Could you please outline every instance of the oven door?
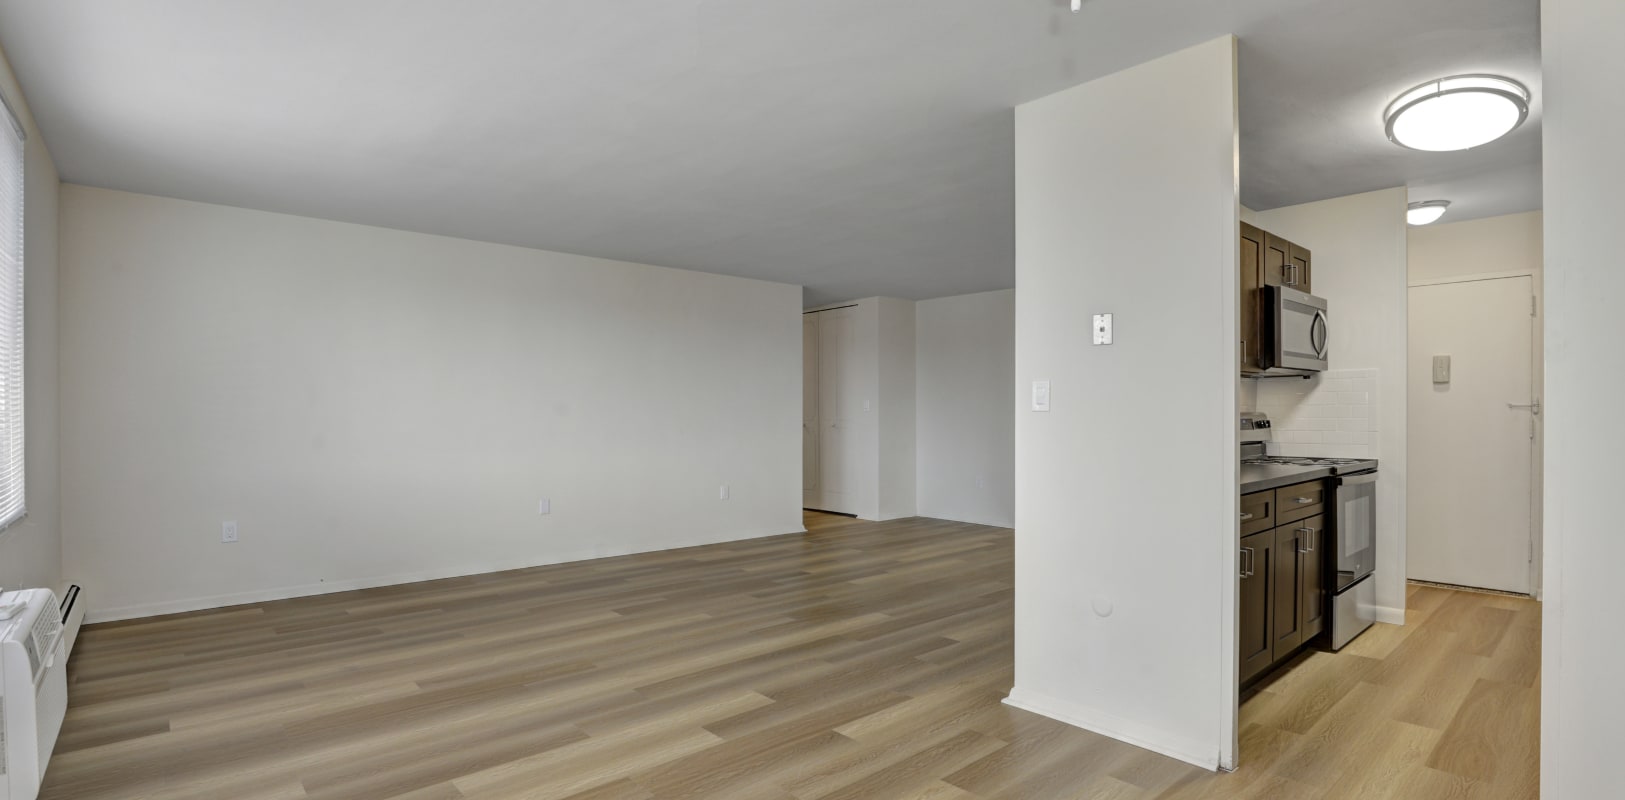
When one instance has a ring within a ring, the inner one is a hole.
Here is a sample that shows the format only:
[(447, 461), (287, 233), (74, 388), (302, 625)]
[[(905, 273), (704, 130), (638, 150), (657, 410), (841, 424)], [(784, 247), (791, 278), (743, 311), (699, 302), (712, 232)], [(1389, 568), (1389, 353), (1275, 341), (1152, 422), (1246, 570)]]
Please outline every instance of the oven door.
[(1332, 592), (1340, 592), (1373, 572), (1375, 563), (1376, 495), (1378, 472), (1371, 472), (1335, 477), (1334, 546), (1335, 565)]
[(1326, 300), (1285, 287), (1265, 286), (1271, 326), (1269, 344), (1264, 353), (1267, 368), (1318, 371), (1327, 369), (1329, 350), (1329, 330)]

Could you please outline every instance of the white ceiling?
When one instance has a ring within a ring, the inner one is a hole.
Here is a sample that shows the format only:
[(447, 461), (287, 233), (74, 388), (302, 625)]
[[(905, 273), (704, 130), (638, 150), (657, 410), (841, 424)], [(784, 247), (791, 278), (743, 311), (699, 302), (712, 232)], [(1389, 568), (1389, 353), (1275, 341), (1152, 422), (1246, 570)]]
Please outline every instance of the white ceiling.
[[(1241, 36), (1243, 203), (1258, 210), (1406, 183), (1415, 199), (1452, 199), (1451, 220), (1539, 208), (1538, 0), (1091, 0), (1074, 16), (1064, 0), (548, 0), (123, 0), (0, 2), (0, 37), (65, 179), (76, 183), (802, 284), (809, 303), (879, 294), (920, 298), (1007, 287), (1013, 282), (1012, 106), (1229, 31)], [(1511, 137), (1469, 153), (1405, 152), (1383, 139), (1380, 110), (1397, 93), (1432, 77), (1475, 71), (1498, 72), (1529, 83), (1538, 97), (1531, 121)]]

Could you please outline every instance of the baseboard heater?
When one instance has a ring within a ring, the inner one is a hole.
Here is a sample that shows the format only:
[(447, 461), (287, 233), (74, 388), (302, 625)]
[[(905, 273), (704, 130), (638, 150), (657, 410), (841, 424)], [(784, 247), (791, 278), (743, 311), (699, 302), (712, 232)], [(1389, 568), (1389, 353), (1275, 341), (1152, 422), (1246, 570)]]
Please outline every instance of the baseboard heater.
[(64, 655), (70, 656), (85, 617), (85, 605), (81, 601), (81, 587), (76, 584), (66, 584), (60, 592), (60, 616), (63, 627)]
[(64, 718), (67, 704), (67, 651), (61, 613), (62, 603), (50, 589), (38, 588), (0, 594), (0, 800), (35, 800)]

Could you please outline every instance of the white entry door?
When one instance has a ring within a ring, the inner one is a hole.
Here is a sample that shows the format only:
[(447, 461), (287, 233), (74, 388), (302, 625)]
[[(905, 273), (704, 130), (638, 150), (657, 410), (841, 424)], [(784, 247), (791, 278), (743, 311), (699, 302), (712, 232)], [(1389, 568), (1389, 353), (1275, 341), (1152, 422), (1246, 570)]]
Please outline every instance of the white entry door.
[(814, 508), (821, 505), (819, 440), (820, 436), (819, 409), (819, 327), (817, 314), (805, 314), (803, 318), (803, 363), (804, 367), (803, 400), (803, 507)]
[[(1536, 421), (1528, 405), (1534, 401), (1532, 278), (1524, 276), (1410, 287), (1409, 296), (1407, 539), (1407, 570), (1409, 578), (1528, 594), (1532, 588), (1533, 527), (1532, 508), (1533, 436)], [(1435, 382), (1435, 356), (1449, 357), (1448, 381)]]

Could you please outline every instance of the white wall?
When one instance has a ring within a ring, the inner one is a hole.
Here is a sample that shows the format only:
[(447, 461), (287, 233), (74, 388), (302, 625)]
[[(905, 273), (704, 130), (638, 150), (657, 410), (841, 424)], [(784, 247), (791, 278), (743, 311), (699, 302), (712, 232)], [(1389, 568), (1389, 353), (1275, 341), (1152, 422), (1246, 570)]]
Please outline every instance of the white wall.
[[(1332, 327), (1330, 367), (1335, 370), (1375, 370), (1374, 391), (1369, 399), (1376, 408), (1377, 430), (1375, 456), (1379, 459), (1377, 565), (1378, 619), (1403, 624), (1405, 604), (1406, 373), (1407, 355), (1407, 191), (1400, 187), (1255, 213), (1250, 222), (1311, 249), (1314, 258), (1313, 293), (1327, 299)], [(1259, 405), (1267, 405), (1265, 394), (1292, 387), (1259, 386)]]
[(1546, 425), (1545, 586), (1542, 661), (1542, 796), (1549, 798), (1598, 798), (1618, 795), (1621, 720), (1625, 720), (1625, 640), (1617, 634), (1622, 604), (1618, 568), (1625, 560), (1625, 537), (1619, 532), (1619, 455), (1625, 451), (1625, 416), (1619, 413), (1620, 398), (1625, 395), (1625, 361), (1618, 350), (1625, 339), (1625, 318), (1617, 307), (1625, 292), (1625, 195), (1618, 190), (1625, 168), (1619, 133), (1625, 126), (1625, 98), (1616, 85), (1625, 68), (1625, 5), (1613, 0), (1542, 0), (1544, 200), (1544, 259), (1546, 286)]
[(58, 587), (62, 576), (61, 561), (58, 423), (58, 340), (57, 327), (58, 255), (58, 177), (54, 163), (8, 63), (0, 55), (0, 91), (26, 130), (24, 263), (25, 277), (25, 397), (26, 517), (0, 534), (0, 588)]
[(1542, 211), (1529, 212), (1450, 223), (1438, 223), (1408, 228), (1408, 274), (1412, 281), (1512, 272), (1540, 272), (1543, 261)]
[[(1007, 702), (1211, 768), (1231, 762), (1235, 751), (1237, 508), (1235, 407), (1238, 353), (1235, 42), (1225, 37), (1023, 105), (1016, 108), (1016, 382), (1024, 397), (1032, 380), (1052, 381), (1052, 412), (1017, 412), (1015, 686)], [(1115, 345), (1091, 346), (1091, 314), (1115, 314)]]
[(877, 298), (878, 309), (879, 385), (879, 504), (877, 519), (886, 520), (915, 516), (916, 509), (916, 313), (914, 301), (892, 298)]
[(1014, 376), (1015, 293), (1013, 289), (920, 301), (916, 304), (917, 380), (917, 485), (918, 513), (922, 516), (1006, 527), (1014, 525), (1014, 418), (1011, 405)]
[[(1408, 230), (1408, 271), (1411, 285), (1463, 279), (1467, 277), (1527, 273), (1533, 277), (1536, 306), (1532, 375), (1537, 398), (1542, 395), (1544, 385), (1543, 211), (1533, 211), (1460, 222), (1413, 227)], [(1544, 420), (1538, 415), (1535, 419), (1535, 439), (1532, 469), (1534, 530), (1537, 542), (1534, 551), (1536, 597), (1544, 597), (1541, 586), (1544, 477)]]
[[(62, 191), (63, 522), (67, 573), (90, 586), (93, 616), (108, 619), (799, 531), (800, 289), (793, 286), (645, 266), (69, 185)], [(220, 544), (221, 521), (239, 521), (241, 542)], [(537, 514), (540, 497), (552, 498), (552, 514)]]

